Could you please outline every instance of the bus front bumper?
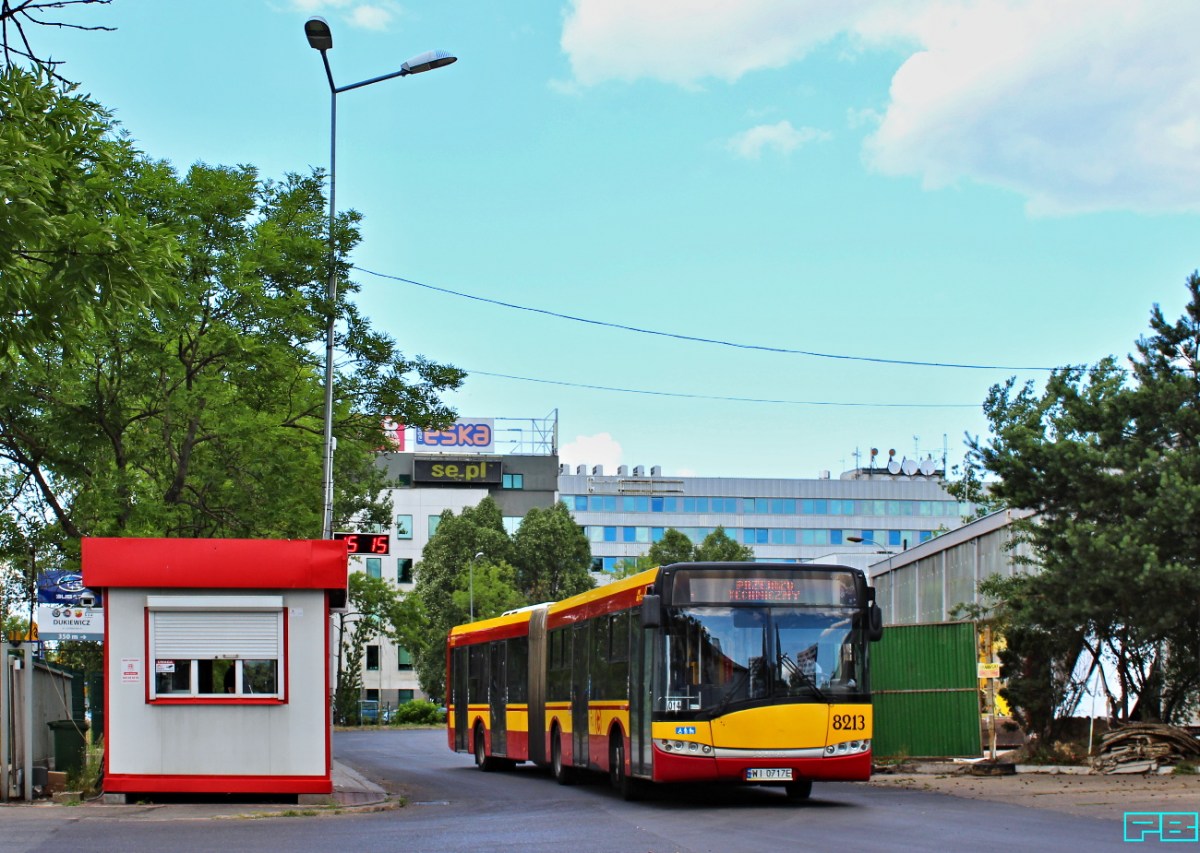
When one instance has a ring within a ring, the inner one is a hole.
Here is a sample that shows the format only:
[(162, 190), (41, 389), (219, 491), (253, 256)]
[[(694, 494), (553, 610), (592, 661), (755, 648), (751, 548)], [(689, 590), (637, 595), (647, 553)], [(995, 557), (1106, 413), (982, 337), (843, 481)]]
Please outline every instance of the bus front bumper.
[(653, 780), (657, 782), (718, 782), (752, 784), (785, 784), (789, 781), (866, 781), (871, 777), (872, 754), (869, 749), (855, 754), (827, 756), (821, 748), (805, 750), (716, 750), (716, 754), (706, 756), (689, 752), (667, 751), (654, 743)]

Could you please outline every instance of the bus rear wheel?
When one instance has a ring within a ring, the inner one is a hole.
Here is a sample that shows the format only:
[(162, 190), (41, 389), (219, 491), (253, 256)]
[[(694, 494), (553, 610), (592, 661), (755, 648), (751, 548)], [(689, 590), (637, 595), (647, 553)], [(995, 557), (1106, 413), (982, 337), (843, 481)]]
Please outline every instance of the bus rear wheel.
[(794, 802), (800, 802), (808, 800), (811, 794), (813, 784), (811, 780), (804, 780), (787, 784), (785, 787), (785, 793), (788, 800)]
[(486, 746), (485, 735), (482, 725), (477, 725), (475, 729), (474, 742), (474, 755), (476, 766), (481, 770), (485, 772), (490, 772), (496, 769), (498, 764), (497, 760), (486, 755)]
[(556, 728), (552, 731), (551, 746), (551, 763), (552, 773), (557, 783), (561, 785), (570, 785), (574, 783), (575, 777), (573, 769), (565, 765), (563, 760), (561, 742), (561, 732)]

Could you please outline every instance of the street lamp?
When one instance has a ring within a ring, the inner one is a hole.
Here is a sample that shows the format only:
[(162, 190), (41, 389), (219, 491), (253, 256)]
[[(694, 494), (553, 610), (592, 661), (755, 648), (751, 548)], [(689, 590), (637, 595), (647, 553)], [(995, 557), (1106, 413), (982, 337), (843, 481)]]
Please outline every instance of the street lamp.
[(845, 537), (848, 542), (874, 545), (882, 550), (877, 553), (892, 554), (895, 553), (880, 543), (870, 538), (854, 536)]
[(335, 331), (337, 284), (335, 237), (336, 137), (336, 96), (340, 93), (390, 79), (424, 72), (454, 63), (458, 58), (442, 50), (426, 51), (404, 62), (398, 71), (340, 87), (335, 85), (326, 52), (333, 48), (332, 35), (328, 24), (322, 17), (313, 17), (305, 22), (304, 29), (309, 45), (320, 52), (327, 76), (331, 95), (328, 247), (329, 261), (329, 275), (327, 287), (328, 312), (324, 380), (323, 499), (323, 539), (331, 539), (333, 531), (333, 463), (334, 443), (332, 431), (333, 413), (333, 366)]

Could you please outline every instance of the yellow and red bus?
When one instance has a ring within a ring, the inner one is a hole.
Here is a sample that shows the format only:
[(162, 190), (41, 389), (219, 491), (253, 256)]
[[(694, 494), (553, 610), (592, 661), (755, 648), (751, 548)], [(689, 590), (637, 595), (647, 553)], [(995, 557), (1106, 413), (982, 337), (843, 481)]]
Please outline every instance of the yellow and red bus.
[(784, 786), (790, 799), (807, 799), (815, 780), (867, 780), (871, 771), (872, 708), (869, 681), (869, 643), (882, 637), (881, 614), (862, 571), (842, 565), (739, 563), (681, 563), (650, 570), (553, 604), (541, 604), (451, 629), (447, 646), (448, 738), (450, 749), (473, 754), (480, 769), (492, 770), (527, 761), (550, 767), (558, 782), (568, 785), (580, 771), (605, 772), (624, 797), (634, 797), (644, 782), (710, 782)]

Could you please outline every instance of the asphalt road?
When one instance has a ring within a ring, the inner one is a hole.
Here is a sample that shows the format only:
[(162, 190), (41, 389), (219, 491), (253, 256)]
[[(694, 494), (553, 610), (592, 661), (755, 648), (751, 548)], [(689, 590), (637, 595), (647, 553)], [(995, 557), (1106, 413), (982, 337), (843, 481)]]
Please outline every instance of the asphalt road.
[(118, 816), (90, 817), (84, 808), (38, 820), (37, 809), (0, 813), (0, 851), (222, 851), (488, 851), (535, 851), (581, 853), (708, 851), (1003, 851), (1117, 850), (1123, 847), (1121, 821), (1072, 816), (1019, 805), (965, 799), (927, 791), (848, 784), (817, 784), (810, 802), (792, 805), (775, 789), (671, 789), (642, 802), (626, 803), (602, 782), (566, 787), (555, 784), (548, 774), (528, 766), (501, 773), (480, 773), (469, 756), (449, 752), (443, 731), (338, 732), (334, 740), (335, 757), (409, 802), (404, 808), (368, 814), (240, 820), (123, 820)]

